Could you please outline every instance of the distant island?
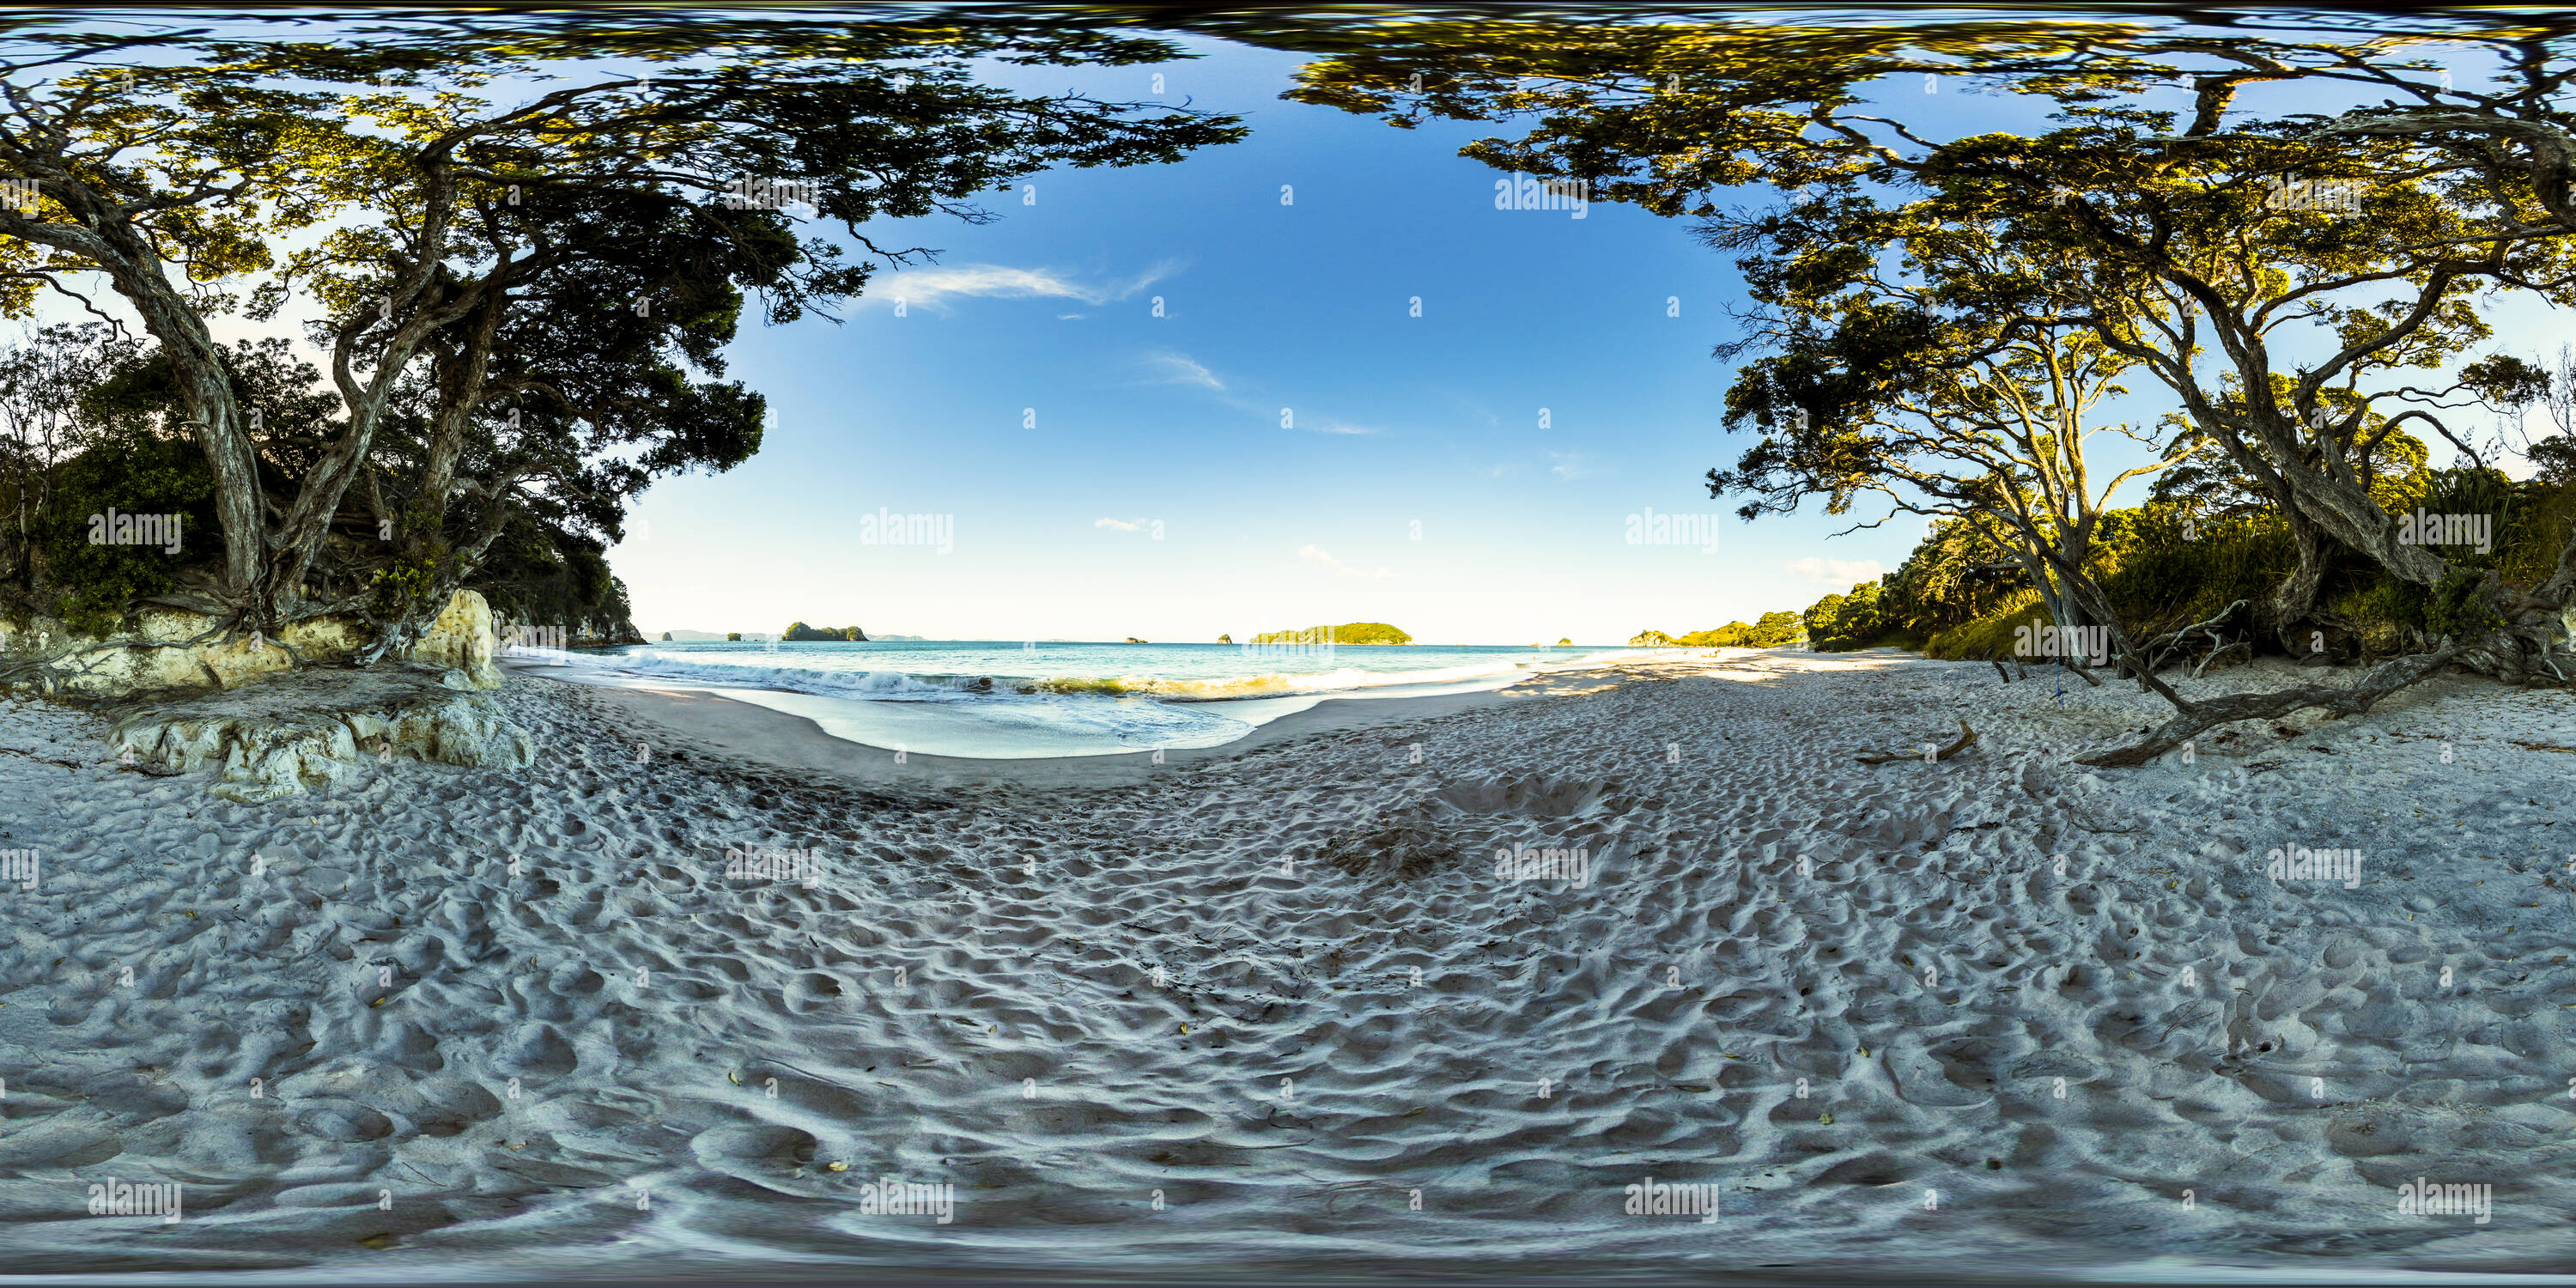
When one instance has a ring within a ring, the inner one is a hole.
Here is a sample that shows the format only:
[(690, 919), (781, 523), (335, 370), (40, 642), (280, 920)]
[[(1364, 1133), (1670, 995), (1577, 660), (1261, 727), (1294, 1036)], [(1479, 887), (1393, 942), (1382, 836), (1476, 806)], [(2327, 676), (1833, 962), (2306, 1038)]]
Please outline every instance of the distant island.
[(1222, 633), (1216, 643), (1224, 645), (1230, 645), (1234, 643), (1231, 638), (1230, 633)]
[(812, 627), (801, 621), (791, 624), (779, 638), (786, 641), (841, 641), (868, 642), (868, 638), (860, 628), (854, 626), (842, 628)]
[(1255, 635), (1250, 642), (1256, 644), (1406, 645), (1413, 641), (1409, 634), (1386, 623), (1360, 622), (1331, 626), (1317, 626), (1304, 629), (1268, 632)]
[(1133, 636), (1125, 638), (1124, 643), (1131, 644), (1143, 644), (1149, 642)]
[(1738, 621), (1719, 628), (1694, 632), (1678, 637), (1652, 630), (1642, 632), (1628, 641), (1631, 647), (1781, 647), (1801, 643), (1806, 637), (1804, 623), (1797, 614), (1784, 611), (1764, 613), (1758, 622), (1751, 624)]

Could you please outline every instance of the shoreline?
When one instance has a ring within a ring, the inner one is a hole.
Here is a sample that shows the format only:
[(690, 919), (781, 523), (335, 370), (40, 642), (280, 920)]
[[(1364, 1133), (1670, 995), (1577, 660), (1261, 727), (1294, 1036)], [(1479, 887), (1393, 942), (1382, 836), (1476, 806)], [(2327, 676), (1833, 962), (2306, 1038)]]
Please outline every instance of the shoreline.
[(1043, 788), (1132, 786), (1209, 762), (1246, 755), (1294, 738), (1405, 723), (1548, 695), (1545, 688), (1527, 689), (1555, 678), (1601, 674), (1586, 670), (1537, 676), (1494, 690), (1387, 698), (1336, 695), (1254, 727), (1242, 737), (1210, 747), (1166, 750), (1119, 753), (1011, 758), (960, 757), (894, 749), (832, 735), (811, 718), (732, 698), (709, 689), (587, 685), (542, 674), (542, 668), (505, 668), (510, 674), (545, 680), (589, 694), (620, 712), (696, 749), (779, 768), (821, 773), (865, 788), (1002, 784)]
[[(1618, 649), (1545, 657), (1508, 649), (1472, 658), (1441, 655), (1421, 670), (1378, 671), (1354, 655), (1332, 669), (1253, 674), (1166, 660), (1153, 663), (1140, 678), (1102, 655), (1060, 660), (1055, 668), (1017, 657), (941, 656), (887, 672), (878, 661), (852, 671), (847, 656), (829, 666), (786, 655), (701, 666), (676, 653), (633, 658), (611, 653), (570, 661), (560, 654), (497, 658), (504, 670), (559, 679), (582, 686), (716, 695), (810, 721), (831, 738), (892, 756), (934, 756), (964, 762), (1017, 759), (1150, 757), (1160, 747), (1166, 755), (1243, 745), (1252, 730), (1342, 698), (1384, 703), (1513, 689), (1539, 677), (1589, 673), (1627, 664), (1671, 665), (1682, 657), (1648, 658)], [(1008, 675), (1022, 669), (1048, 674)]]

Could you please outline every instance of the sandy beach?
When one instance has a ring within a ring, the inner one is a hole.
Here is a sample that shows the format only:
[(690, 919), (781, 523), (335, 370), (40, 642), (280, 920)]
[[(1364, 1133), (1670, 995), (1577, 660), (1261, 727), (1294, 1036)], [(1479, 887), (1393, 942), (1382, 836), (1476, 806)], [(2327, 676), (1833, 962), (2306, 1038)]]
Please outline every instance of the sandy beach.
[[(2262, 1266), (2267, 1277), (2527, 1265), (2573, 1252), (2576, 999), (2576, 695), (2443, 678), (2351, 720), (2240, 726), (2139, 771), (2090, 771), (2069, 758), (2161, 718), (2160, 698), (1894, 653), (1675, 654), (1461, 697), (1329, 701), (1216, 749), (1060, 760), (962, 761), (857, 746), (782, 713), (702, 694), (582, 688), (520, 673), (497, 696), (540, 748), (532, 770), (468, 770), (398, 758), (351, 786), (250, 806), (108, 760), (95, 715), (31, 701), (0, 702), (0, 904), (0, 1209), (13, 1273), (615, 1274), (1047, 1263), (1148, 1276), (1218, 1259), (1273, 1272), (1674, 1268), (1766, 1275), (2073, 1279), (2090, 1267)], [(92, 1184), (180, 1184), (182, 1215), (90, 1218)], [(2401, 1185), (2490, 1185), (2486, 1212), (2401, 1213)], [(1857, 764), (1854, 753), (1950, 742), (1964, 717), (1979, 739), (1955, 760)], [(1715, 1217), (1631, 1210), (1659, 1187), (1714, 1187)], [(2192, 682), (2195, 695), (2282, 683), (2270, 663)]]

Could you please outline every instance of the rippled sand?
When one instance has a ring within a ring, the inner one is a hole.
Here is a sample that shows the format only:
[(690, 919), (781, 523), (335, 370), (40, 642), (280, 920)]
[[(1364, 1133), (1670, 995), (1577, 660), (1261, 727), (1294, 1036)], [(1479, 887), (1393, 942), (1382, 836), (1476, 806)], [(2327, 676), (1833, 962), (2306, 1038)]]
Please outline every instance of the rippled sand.
[[(36, 887), (0, 886), (0, 1259), (13, 1271), (734, 1272), (806, 1262), (1161, 1271), (1186, 1267), (1799, 1270), (1903, 1278), (2188, 1260), (2333, 1271), (2567, 1256), (2576, 1068), (2571, 1038), (2576, 698), (2446, 680), (2362, 720), (2256, 726), (2203, 744), (2195, 762), (2095, 774), (2066, 759), (2156, 715), (2134, 691), (1999, 683), (1988, 666), (1735, 651), (1553, 679), (1489, 701), (1394, 705), (1155, 765), (1129, 760), (1091, 786), (933, 775), (845, 743), (835, 770), (790, 719), (760, 712), (800, 754), (765, 766), (692, 734), (682, 700), (513, 678), (502, 699), (545, 749), (532, 772), (395, 763), (349, 791), (252, 807), (211, 799), (198, 780), (116, 772), (91, 717), (25, 702), (0, 705), (0, 846), (39, 852)], [(184, 1218), (88, 1215), (89, 1183), (182, 1182)], [(2271, 880), (2264, 857), (2283, 844), (2361, 851), (2360, 883)], [(2492, 1217), (2399, 1215), (2401, 1183), (2489, 1183)], [(726, 878), (726, 853), (744, 847), (816, 852), (815, 884)], [(1720, 1185), (1718, 1217), (1628, 1214), (1627, 1185)], [(1854, 751), (1948, 739), (1964, 714), (1981, 742), (1956, 762), (1856, 765)], [(884, 1177), (949, 1187), (949, 1221), (863, 1205)], [(1498, 879), (1495, 852), (1528, 848), (1539, 878)], [(2237, 670), (2202, 689), (2281, 682)]]

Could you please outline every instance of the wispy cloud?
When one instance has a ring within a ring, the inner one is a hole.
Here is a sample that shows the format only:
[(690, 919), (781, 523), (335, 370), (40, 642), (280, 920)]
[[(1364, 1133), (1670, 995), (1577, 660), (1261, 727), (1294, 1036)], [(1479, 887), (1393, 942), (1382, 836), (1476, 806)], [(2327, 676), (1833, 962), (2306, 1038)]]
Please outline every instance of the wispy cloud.
[(1140, 522), (1129, 522), (1103, 516), (1095, 521), (1094, 527), (1119, 531), (1140, 531), (1144, 525)]
[(1370, 573), (1346, 564), (1319, 546), (1308, 544), (1296, 551), (1301, 559), (1314, 563), (1332, 572), (1335, 577), (1353, 579), (1388, 579), (1393, 576), (1392, 571), (1382, 565)]
[(1583, 452), (1560, 452), (1547, 453), (1555, 462), (1550, 471), (1560, 479), (1569, 481), (1601, 473), (1594, 463), (1594, 458)]
[(1886, 570), (1875, 560), (1850, 561), (1807, 557), (1790, 562), (1786, 568), (1812, 583), (1844, 586), (1878, 579)]
[(908, 270), (879, 279), (870, 286), (869, 297), (882, 301), (901, 300), (943, 312), (948, 302), (958, 298), (1059, 298), (1100, 306), (1127, 299), (1168, 276), (1177, 266), (1167, 260), (1124, 282), (1086, 282), (1056, 270), (987, 264), (939, 265)]
[[(1169, 349), (1155, 349), (1144, 354), (1139, 361), (1147, 374), (1142, 384), (1204, 389), (1215, 395), (1216, 401), (1240, 411), (1270, 418), (1281, 410), (1256, 396), (1237, 391), (1235, 384), (1192, 357)], [(1377, 428), (1294, 408), (1290, 424), (1298, 430), (1329, 435), (1352, 436), (1375, 435)]]
[(1206, 366), (1184, 355), (1166, 349), (1147, 354), (1144, 361), (1152, 376), (1148, 383), (1195, 386), (1222, 392), (1227, 385)]

